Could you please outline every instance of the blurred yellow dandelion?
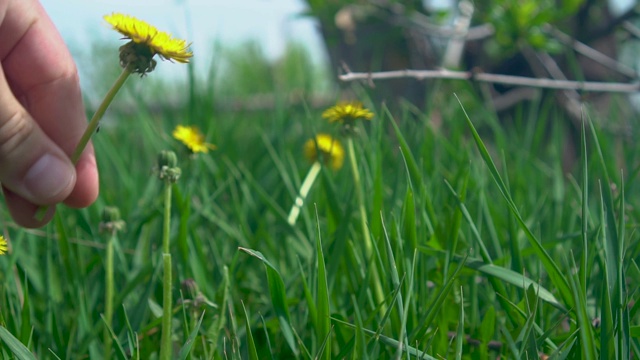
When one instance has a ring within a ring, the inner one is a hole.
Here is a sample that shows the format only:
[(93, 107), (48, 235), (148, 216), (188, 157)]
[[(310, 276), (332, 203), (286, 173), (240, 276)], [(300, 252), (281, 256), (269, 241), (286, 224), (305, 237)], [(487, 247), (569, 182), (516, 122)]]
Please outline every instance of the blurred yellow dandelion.
[(5, 238), (1, 235), (0, 236), (0, 255), (4, 255), (8, 250), (8, 244)]
[(117, 31), (135, 43), (145, 45), (150, 51), (152, 56), (156, 54), (160, 55), (163, 59), (172, 60), (182, 63), (188, 63), (193, 54), (189, 49), (189, 44), (184, 40), (174, 38), (169, 34), (159, 30), (155, 27), (147, 23), (132, 16), (118, 13), (114, 13), (109, 15), (104, 16), (104, 19)]
[(329, 120), (330, 123), (339, 122), (345, 124), (353, 123), (355, 120), (360, 119), (371, 120), (374, 115), (371, 111), (363, 107), (362, 103), (354, 101), (355, 102), (341, 102), (323, 112), (322, 117)]
[(330, 166), (333, 170), (337, 170), (341, 168), (343, 164), (345, 154), (344, 149), (338, 140), (331, 137), (330, 135), (319, 133), (313, 138), (308, 140), (304, 145), (303, 149), (305, 157), (312, 162), (321, 161)]
[(216, 146), (210, 143), (206, 143), (203, 135), (197, 127), (193, 126), (188, 126), (178, 125), (174, 130), (172, 134), (173, 137), (183, 143), (191, 152), (196, 153), (200, 152), (204, 153), (208, 153), (209, 150), (215, 150)]

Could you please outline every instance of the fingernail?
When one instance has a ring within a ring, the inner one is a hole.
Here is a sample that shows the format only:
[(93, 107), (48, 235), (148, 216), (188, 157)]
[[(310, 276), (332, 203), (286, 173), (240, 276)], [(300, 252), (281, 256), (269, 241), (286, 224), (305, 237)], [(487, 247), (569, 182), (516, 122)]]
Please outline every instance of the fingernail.
[(75, 172), (69, 163), (51, 154), (45, 154), (29, 169), (24, 179), (25, 185), (28, 190), (36, 203), (45, 203), (49, 200), (57, 197), (61, 193), (69, 188), (75, 177)]

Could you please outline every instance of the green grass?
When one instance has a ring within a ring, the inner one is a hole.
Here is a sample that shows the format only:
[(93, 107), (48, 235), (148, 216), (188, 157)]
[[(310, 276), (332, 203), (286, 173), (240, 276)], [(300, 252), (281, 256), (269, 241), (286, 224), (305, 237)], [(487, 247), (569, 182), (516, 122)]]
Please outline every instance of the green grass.
[[(377, 116), (360, 127), (354, 145), (373, 251), (369, 258), (364, 246), (358, 198), (348, 163), (336, 173), (324, 168), (307, 198), (295, 227), (288, 224), (287, 215), (310, 164), (302, 157), (302, 144), (320, 130), (338, 135), (338, 130), (320, 118), (323, 107), (312, 107), (312, 95), (329, 97), (327, 79), (299, 48), (291, 48), (286, 57), (270, 64), (253, 44), (244, 54), (240, 48), (221, 51), (222, 66), (213, 65), (207, 74), (194, 73), (194, 82), (173, 85), (148, 78), (133, 77), (107, 113), (108, 119), (93, 139), (101, 175), (101, 194), (95, 205), (80, 211), (59, 206), (55, 221), (41, 230), (20, 230), (4, 212), (1, 224), (13, 250), (0, 259), (0, 357), (26, 359), (101, 359), (106, 345), (115, 359), (147, 359), (159, 357), (162, 319), (163, 184), (152, 172), (160, 150), (175, 150), (183, 175), (173, 187), (170, 236), (172, 259), (172, 357), (182, 359), (331, 359), (455, 359), (536, 358), (543, 353), (555, 359), (627, 359), (640, 353), (639, 240), (637, 229), (640, 213), (638, 119), (619, 119), (613, 109), (606, 118), (587, 112), (585, 126), (575, 128), (549, 103), (542, 100), (498, 120), (475, 96), (467, 83), (441, 83), (425, 112), (406, 104), (389, 108), (370, 97), (376, 91), (353, 85), (352, 89)], [(198, 125), (219, 148), (214, 152), (191, 157), (170, 135), (176, 124)], [(105, 309), (107, 242), (113, 242), (114, 309), (111, 329), (106, 329)], [(116, 205), (127, 227), (114, 237), (98, 232), (103, 208)], [(232, 98), (246, 104), (267, 93), (272, 95), (268, 108), (229, 107)], [(631, 124), (625, 137), (615, 130), (620, 124)], [(382, 289), (384, 303), (376, 302), (375, 287)], [(294, 92), (301, 101), (291, 104), (287, 99)], [(168, 98), (183, 106), (166, 106)], [(157, 66), (184, 66), (163, 62)]]

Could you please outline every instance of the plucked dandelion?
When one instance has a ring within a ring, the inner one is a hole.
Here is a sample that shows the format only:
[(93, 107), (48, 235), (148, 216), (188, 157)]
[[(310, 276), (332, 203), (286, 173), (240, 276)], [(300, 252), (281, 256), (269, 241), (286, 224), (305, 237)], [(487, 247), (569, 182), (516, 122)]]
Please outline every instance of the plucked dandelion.
[(345, 154), (344, 149), (338, 140), (333, 138), (329, 135), (320, 133), (306, 142), (303, 147), (303, 151), (306, 158), (313, 163), (301, 186), (301, 188), (289, 213), (287, 220), (289, 224), (293, 226), (296, 222), (305, 200), (322, 167), (321, 163), (326, 164), (335, 171), (339, 170), (342, 166), (344, 162), (344, 158)]
[(190, 45), (185, 40), (173, 38), (170, 34), (159, 30), (155, 27), (132, 16), (118, 13), (107, 15), (103, 18), (117, 31), (132, 41), (120, 48), (120, 58), (122, 67), (126, 67), (131, 64), (134, 69), (133, 72), (144, 74), (151, 71), (155, 68), (155, 62), (152, 58), (157, 54), (162, 58), (170, 61), (174, 60), (181, 63), (188, 63), (193, 54), (189, 49)]
[(8, 244), (4, 236), (0, 235), (0, 255), (4, 255), (8, 250)]
[(338, 140), (333, 138), (329, 135), (321, 133), (316, 135), (316, 137), (308, 140), (304, 145), (303, 150), (305, 156), (309, 161), (314, 162), (318, 161), (322, 162), (330, 167), (334, 170), (338, 170), (343, 166), (345, 154), (344, 149)]
[[(111, 103), (128, 78), (133, 73), (144, 75), (154, 69), (156, 63), (153, 57), (157, 54), (162, 58), (170, 61), (174, 60), (181, 63), (188, 63), (193, 54), (189, 49), (189, 44), (184, 40), (176, 39), (167, 33), (160, 31), (152, 25), (128, 15), (114, 13), (103, 18), (117, 31), (125, 36), (130, 42), (120, 47), (120, 64), (124, 69), (104, 98), (91, 119), (71, 157), (72, 162), (76, 164), (91, 138), (98, 128), (100, 121)], [(48, 210), (48, 206), (40, 206), (34, 217), (41, 220)]]
[(210, 150), (214, 150), (217, 148), (214, 144), (206, 143), (203, 135), (197, 127), (193, 126), (187, 126), (179, 125), (173, 130), (172, 136), (177, 140), (181, 142), (193, 153), (200, 153), (198, 152), (206, 153)]

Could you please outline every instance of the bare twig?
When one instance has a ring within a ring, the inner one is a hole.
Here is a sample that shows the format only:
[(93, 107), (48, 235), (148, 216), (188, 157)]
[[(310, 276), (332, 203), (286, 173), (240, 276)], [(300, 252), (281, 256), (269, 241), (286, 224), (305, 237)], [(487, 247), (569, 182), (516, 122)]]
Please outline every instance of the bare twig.
[(339, 80), (346, 82), (367, 80), (368, 81), (383, 80), (405, 78), (413, 78), (418, 80), (433, 79), (463, 80), (517, 86), (563, 90), (574, 90), (587, 92), (634, 93), (640, 91), (640, 83), (636, 82), (630, 83), (602, 82), (587, 82), (567, 80), (557, 80), (545, 78), (533, 78), (517, 76), (485, 73), (478, 73), (466, 71), (453, 71), (444, 69), (436, 70), (409, 70), (402, 70), (365, 73), (359, 72), (349, 72), (338, 76)]
[(637, 39), (640, 39), (640, 29), (634, 25), (634, 24), (629, 21), (625, 21), (624, 23), (623, 21), (622, 27), (630, 34)]
[[(541, 52), (536, 52), (529, 47), (524, 47), (523, 52), (525, 58), (533, 72), (537, 78), (543, 78), (549, 75), (555, 80), (565, 81), (568, 79), (555, 61), (549, 54)], [(564, 108), (574, 121), (580, 121), (581, 118), (582, 106), (580, 102), (580, 96), (575, 89), (567, 89), (559, 91), (557, 99), (558, 103)]]
[(537, 93), (538, 93), (535, 89), (526, 87), (519, 87), (509, 90), (502, 94), (494, 94), (493, 98), (491, 99), (492, 103), (490, 104), (495, 112), (500, 112), (510, 108), (514, 106), (522, 101), (527, 100), (531, 100), (535, 99)]
[(565, 45), (573, 48), (578, 53), (598, 63), (631, 79), (636, 79), (638, 75), (635, 70), (620, 62), (587, 45), (572, 38), (568, 35), (549, 25), (544, 27), (544, 30), (553, 36), (559, 41)]

